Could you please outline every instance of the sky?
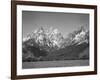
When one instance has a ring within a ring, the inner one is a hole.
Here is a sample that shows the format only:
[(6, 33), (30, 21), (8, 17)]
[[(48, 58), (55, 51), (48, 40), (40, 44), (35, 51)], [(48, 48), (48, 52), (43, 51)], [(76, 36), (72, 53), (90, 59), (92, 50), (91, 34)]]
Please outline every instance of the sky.
[(76, 29), (82, 26), (85, 26), (88, 30), (89, 28), (89, 14), (85, 14), (73, 13), (64, 13), (48, 12), (44, 12), (28, 11), (22, 11), (22, 27), (23, 33), (22, 31), (23, 35), (23, 39), (24, 38), (28, 35), (26, 34), (32, 33), (32, 32), (40, 27), (46, 27), (48, 28), (53, 27), (54, 29), (58, 29), (62, 34), (62, 35), (66, 37), (67, 35), (75, 30), (78, 30)]

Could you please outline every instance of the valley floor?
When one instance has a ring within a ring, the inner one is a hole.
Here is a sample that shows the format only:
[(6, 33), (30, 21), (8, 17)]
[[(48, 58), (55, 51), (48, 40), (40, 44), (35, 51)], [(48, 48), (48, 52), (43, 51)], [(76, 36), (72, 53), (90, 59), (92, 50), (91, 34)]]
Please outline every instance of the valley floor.
[(89, 64), (89, 60), (65, 60), (63, 61), (46, 61), (32, 62), (23, 62), (22, 64), (22, 68), (25, 69), (38, 68), (42, 68), (55, 67), (65, 67), (78, 66), (88, 66)]

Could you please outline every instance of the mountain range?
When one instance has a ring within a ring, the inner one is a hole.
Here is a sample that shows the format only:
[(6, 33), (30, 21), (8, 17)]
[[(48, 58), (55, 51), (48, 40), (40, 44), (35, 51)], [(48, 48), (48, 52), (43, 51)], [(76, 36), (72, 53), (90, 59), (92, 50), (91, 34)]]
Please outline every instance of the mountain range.
[(23, 52), (23, 61), (39, 61), (58, 60), (75, 59), (88, 59), (89, 57), (89, 32), (85, 27), (81, 27), (77, 29), (71, 33), (70, 33), (64, 37), (61, 32), (57, 29), (55, 29), (51, 27), (49, 29), (43, 28), (45, 27), (41, 27), (35, 30), (35, 31), (28, 35), (27, 36), (26, 38), (23, 38), (23, 46), (22, 44)]

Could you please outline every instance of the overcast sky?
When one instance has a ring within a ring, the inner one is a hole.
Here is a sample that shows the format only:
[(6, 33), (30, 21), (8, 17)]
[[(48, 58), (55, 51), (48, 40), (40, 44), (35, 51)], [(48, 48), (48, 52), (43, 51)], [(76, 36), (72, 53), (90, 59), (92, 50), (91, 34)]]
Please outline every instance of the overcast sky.
[(78, 28), (82, 26), (86, 26), (87, 30), (89, 27), (89, 15), (87, 14), (69, 13), (63, 13), (47, 12), (43, 12), (27, 11), (23, 11), (22, 14), (22, 21), (23, 33), (23, 37), (26, 37), (27, 35), (27, 34), (32, 32), (36, 29), (42, 26), (45, 27), (51, 27), (56, 28), (64, 35), (62, 36), (67, 36), (68, 33), (70, 33)]

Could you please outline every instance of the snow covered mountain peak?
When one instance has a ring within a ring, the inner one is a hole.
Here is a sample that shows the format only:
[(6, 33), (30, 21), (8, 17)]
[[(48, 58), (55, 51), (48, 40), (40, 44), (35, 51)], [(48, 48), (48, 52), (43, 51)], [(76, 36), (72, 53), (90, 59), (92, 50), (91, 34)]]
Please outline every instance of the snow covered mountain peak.
[(79, 28), (81, 29), (76, 30), (74, 36), (72, 40), (74, 43), (75, 45), (77, 42), (77, 45), (81, 44), (85, 42), (85, 43), (89, 43), (89, 31), (83, 27)]
[(70, 35), (66, 38), (64, 38), (62, 34), (57, 30), (59, 29), (53, 29), (55, 28), (51, 27), (49, 29), (42, 27), (41, 27), (37, 29), (26, 37), (26, 38), (23, 39), (23, 43), (25, 41), (31, 40), (29, 39), (35, 40), (32, 42), (36, 41), (34, 42), (39, 45), (39, 46), (53, 48), (59, 49), (63, 48), (67, 46), (76, 44), (79, 45), (83, 43), (87, 43), (88, 45), (89, 41), (89, 31), (83, 27), (80, 28), (69, 34)]
[(56, 29), (54, 29), (51, 27), (48, 29), (43, 28), (45, 27), (40, 27), (40, 28), (36, 30), (31, 34), (29, 35), (31, 36), (26, 36), (28, 37), (23, 40), (24, 41), (30, 39), (34, 39), (37, 44), (39, 44), (39, 46), (43, 46), (54, 47), (60, 48), (61, 46), (61, 44), (64, 38), (63, 37), (61, 33)]

